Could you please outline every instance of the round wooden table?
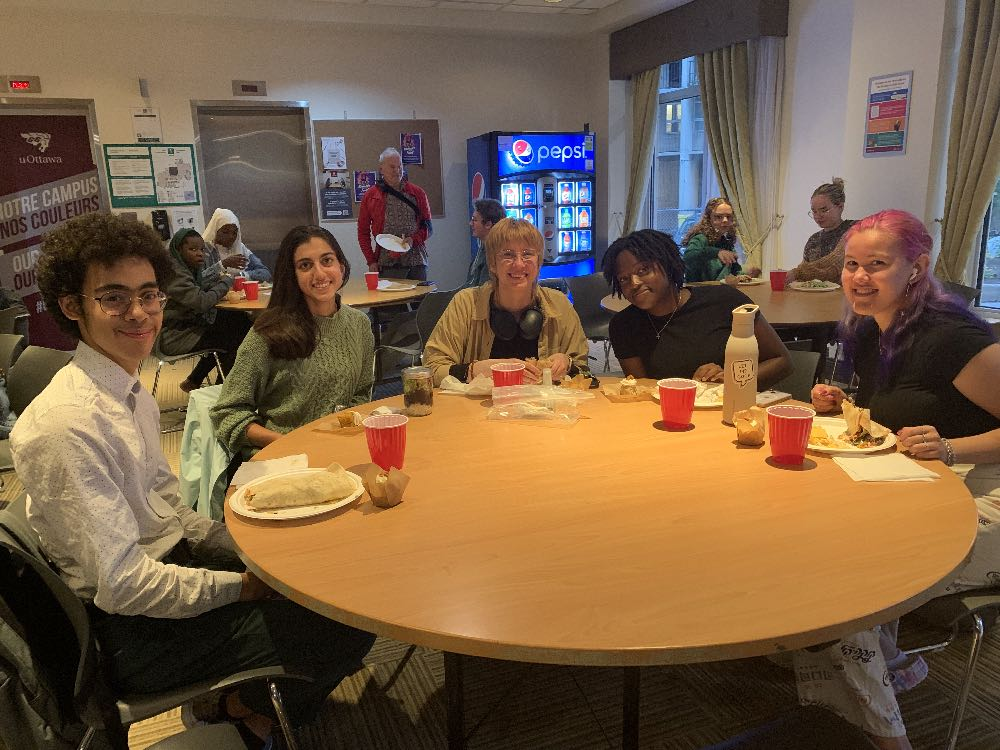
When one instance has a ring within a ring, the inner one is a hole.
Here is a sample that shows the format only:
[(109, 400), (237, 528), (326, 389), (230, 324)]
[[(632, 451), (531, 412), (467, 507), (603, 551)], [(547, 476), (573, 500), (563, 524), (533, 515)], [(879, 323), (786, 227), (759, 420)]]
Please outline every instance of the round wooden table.
[[(416, 285), (414, 289), (396, 292), (384, 291), (369, 291), (363, 278), (349, 281), (340, 291), (342, 303), (359, 308), (371, 308), (406, 303), (421, 298), (437, 288), (434, 284), (423, 286)], [(221, 301), (215, 306), (221, 309), (239, 310), (255, 313), (267, 308), (270, 298), (270, 289), (261, 291), (258, 299), (253, 301), (243, 300), (236, 302)], [(416, 283), (406, 280), (398, 280), (401, 284)]]
[[(303, 605), (339, 621), (392, 638), (453, 653), (533, 662), (632, 667), (747, 657), (818, 644), (893, 619), (930, 599), (932, 586), (951, 577), (970, 551), (978, 522), (974, 504), (962, 481), (941, 463), (929, 464), (942, 478), (930, 483), (856, 483), (823, 454), (810, 454), (800, 470), (771, 465), (768, 447), (737, 448), (733, 429), (721, 425), (719, 410), (696, 411), (688, 432), (662, 431), (656, 402), (612, 403), (599, 394), (581, 405), (581, 420), (570, 429), (486, 421), (489, 402), (438, 394), (432, 416), (409, 419), (405, 469), (412, 478), (403, 504), (387, 511), (375, 508), (365, 497), (347, 508), (308, 520), (288, 522), (253, 521), (226, 511), (228, 526), (249, 567), (274, 588)], [(364, 434), (321, 433), (306, 425), (260, 451), (261, 459), (306, 452), (313, 468), (337, 461), (348, 467), (369, 461)], [(626, 706), (626, 746), (637, 743), (638, 677), (634, 669), (635, 707)], [(449, 726), (453, 746), (460, 746), (461, 724)], [(886, 529), (906, 528), (889, 542)]]
[[(736, 287), (749, 297), (759, 306), (766, 319), (775, 327), (797, 326), (822, 324), (826, 325), (835, 324), (841, 320), (845, 311), (844, 295), (840, 289), (828, 291), (810, 292), (794, 290), (789, 288), (779, 292), (772, 291), (768, 283)], [(619, 312), (630, 305), (626, 299), (612, 295), (608, 295), (601, 299), (601, 307), (612, 312)], [(699, 286), (704, 284), (693, 284), (692, 286)]]

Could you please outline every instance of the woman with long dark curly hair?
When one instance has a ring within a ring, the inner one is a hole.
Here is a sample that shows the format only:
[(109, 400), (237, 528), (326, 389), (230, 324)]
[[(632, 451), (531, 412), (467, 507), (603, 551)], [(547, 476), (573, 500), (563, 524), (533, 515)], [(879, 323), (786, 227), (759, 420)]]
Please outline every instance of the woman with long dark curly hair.
[(217, 437), (233, 455), (242, 451), (252, 453), (291, 430), (342, 407), (355, 406), (370, 400), (374, 341), (369, 320), (363, 313), (341, 304), (339, 290), (348, 279), (351, 267), (336, 239), (327, 230), (316, 226), (299, 226), (290, 231), (281, 242), (276, 262), (273, 290), (267, 309), (261, 313), (241, 347), (212, 415)]
[(743, 271), (738, 261), (738, 256), (734, 250), (736, 241), (736, 222), (732, 206), (724, 197), (715, 197), (708, 202), (698, 223), (689, 230), (682, 243), (685, 247), (684, 255), (685, 277), (688, 282), (716, 281), (739, 276)]

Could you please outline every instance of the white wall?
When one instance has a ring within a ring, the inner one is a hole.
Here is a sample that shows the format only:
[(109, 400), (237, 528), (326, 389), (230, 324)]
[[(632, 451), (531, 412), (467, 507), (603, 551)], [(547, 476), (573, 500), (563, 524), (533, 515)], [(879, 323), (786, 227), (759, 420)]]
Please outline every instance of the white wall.
[[(783, 135), (784, 174), (781, 203), (785, 217), (781, 235), (785, 268), (800, 262), (802, 246), (817, 227), (806, 214), (814, 187), (838, 175), (846, 180), (847, 203), (846, 218), (859, 218), (885, 208), (899, 208), (912, 212), (930, 225), (935, 216), (933, 201), (928, 198), (928, 182), (939, 177), (934, 140), (936, 119), (945, 4), (942, 0), (838, 0), (791, 0), (786, 55), (785, 129)], [(872, 76), (913, 70), (913, 86), (906, 152), (903, 156), (864, 158), (862, 152), (868, 80)]]
[[(0, 34), (0, 72), (42, 76), (43, 96), (94, 99), (103, 142), (131, 142), (129, 107), (159, 107), (166, 142), (188, 143), (193, 139), (190, 100), (231, 100), (231, 79), (265, 79), (271, 100), (309, 100), (312, 119), (353, 119), (431, 117), (440, 120), (446, 217), (435, 221), (435, 233), (428, 246), (431, 254), (429, 277), (448, 287), (463, 281), (469, 259), (469, 217), (465, 139), (489, 130), (577, 130), (589, 120), (601, 143), (607, 143), (607, 37), (602, 34), (579, 40), (526, 38), (485, 32), (478, 36), (465, 32), (437, 33), (398, 28), (366, 28), (337, 25), (134, 14), (33, 12), (17, 8), (5, 12)], [(362, 262), (353, 223), (327, 223), (354, 264)], [(144, 100), (138, 92), (138, 77), (149, 80), (150, 99)], [(607, 177), (598, 178), (598, 198), (607, 202)], [(606, 150), (599, 150), (598, 170), (606, 171)]]

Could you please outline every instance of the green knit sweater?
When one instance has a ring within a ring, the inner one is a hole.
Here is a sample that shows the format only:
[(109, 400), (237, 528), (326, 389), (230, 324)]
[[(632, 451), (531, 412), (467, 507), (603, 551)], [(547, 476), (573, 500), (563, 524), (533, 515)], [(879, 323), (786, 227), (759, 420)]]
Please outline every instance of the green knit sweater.
[(274, 359), (270, 356), (267, 342), (252, 329), (239, 348), (234, 366), (226, 378), (218, 401), (211, 411), (216, 437), (232, 455), (250, 445), (246, 437), (247, 427), (254, 422), (283, 434), (332, 412), (338, 407), (356, 406), (369, 401), (373, 378), (374, 341), (369, 320), (365, 314), (343, 304), (331, 317), (315, 317), (321, 333), (316, 348), (308, 358), (291, 360)]

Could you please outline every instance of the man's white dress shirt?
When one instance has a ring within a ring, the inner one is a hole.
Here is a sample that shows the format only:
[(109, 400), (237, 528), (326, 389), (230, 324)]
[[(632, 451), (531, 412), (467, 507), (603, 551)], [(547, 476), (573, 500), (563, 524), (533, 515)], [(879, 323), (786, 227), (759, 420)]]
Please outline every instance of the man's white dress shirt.
[(167, 618), (191, 617), (238, 600), (241, 589), (240, 573), (191, 568), (160, 562), (183, 537), (199, 552), (217, 550), (236, 551), (226, 526), (197, 514), (180, 500), (177, 480), (170, 470), (159, 444), (159, 407), (134, 376), (81, 341), (71, 362), (57, 373), (49, 385), (18, 418), (10, 437), (15, 469), (28, 491), (27, 518), (40, 537), (41, 546), (77, 595), (109, 613)]

